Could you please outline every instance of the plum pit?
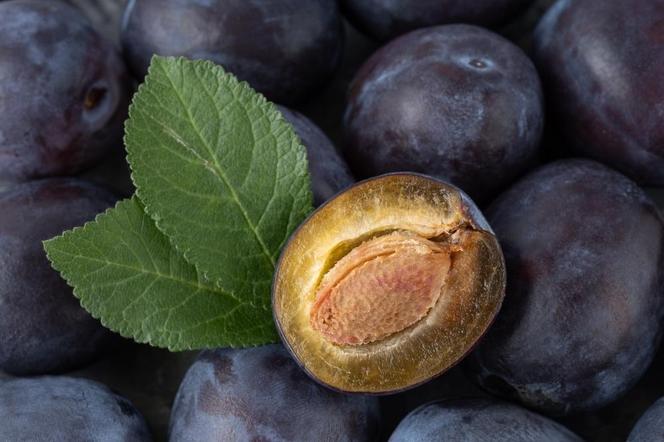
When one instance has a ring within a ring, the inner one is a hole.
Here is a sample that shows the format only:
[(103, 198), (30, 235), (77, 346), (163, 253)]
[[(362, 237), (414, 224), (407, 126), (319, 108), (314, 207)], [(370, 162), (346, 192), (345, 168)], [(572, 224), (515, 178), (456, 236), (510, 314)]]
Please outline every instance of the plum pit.
[(338, 345), (360, 345), (378, 341), (402, 331), (423, 319), (438, 300), (443, 290), (452, 261), (452, 253), (460, 251), (461, 246), (436, 242), (407, 231), (393, 233), (375, 238), (361, 244), (337, 262), (331, 270), (325, 274), (317, 293), (310, 317), (312, 327), (323, 335), (326, 340)]

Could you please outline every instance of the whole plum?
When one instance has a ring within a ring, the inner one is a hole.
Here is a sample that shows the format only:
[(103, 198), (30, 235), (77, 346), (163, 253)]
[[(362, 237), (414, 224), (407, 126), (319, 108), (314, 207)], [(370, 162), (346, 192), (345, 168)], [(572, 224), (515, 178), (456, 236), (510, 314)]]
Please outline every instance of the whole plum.
[(341, 0), (342, 10), (355, 25), (364, 32), (373, 37), (380, 40), (387, 40), (415, 29), (437, 25), (457, 23), (465, 23), (486, 26), (500, 25), (512, 18), (533, 0), (423, 0)]
[(478, 27), (466, 25), (448, 25), (415, 31), (393, 41), (372, 55), (359, 71), (351, 85), (344, 121), (346, 136), (346, 155), (352, 170), (359, 178), (397, 171), (420, 172), (450, 181), (460, 187), (476, 200), (483, 201), (521, 174), (536, 158), (543, 125), (542, 97), (537, 73), (532, 63), (518, 47), (496, 34)]
[(490, 391), (520, 400), (529, 406), (555, 414), (597, 409), (617, 399), (639, 379), (652, 361), (660, 340), (664, 299), (664, 221), (653, 203), (636, 184), (619, 173), (593, 161), (572, 159), (559, 161), (543, 167), (527, 176), (495, 201), (487, 212), (488, 220), (498, 236), (505, 256), (508, 276), (505, 301), (495, 323), (470, 358), (470, 368), (481, 385)]
[(399, 425), (388, 442), (440, 441), (471, 442), (582, 442), (580, 438), (561, 425), (545, 417), (512, 404), (488, 399), (457, 399), (437, 401), (421, 407), (410, 413)]
[(372, 397), (343, 395), (326, 389), (311, 381), (280, 344), (254, 348), (237, 350), (225, 349), (202, 352), (185, 376), (176, 397), (171, 417), (170, 442), (215, 440), (234, 441), (256, 440), (283, 441), (370, 441), (376, 436), (378, 407), (377, 399)]
[(14, 0), (0, 3), (0, 116), (0, 181), (17, 181), (53, 175), (73, 174), (96, 163), (112, 148), (122, 148), (123, 123), (127, 111), (129, 92), (128, 76), (123, 62), (111, 44), (96, 33), (78, 10), (60, 1)]
[(581, 1), (559, 0), (542, 19), (535, 32), (535, 59), (541, 72), (555, 127), (576, 152), (608, 164), (643, 184), (658, 186), (664, 185), (664, 70), (664, 0), (587, 0)]
[(626, 442), (661, 442), (664, 438), (664, 398), (660, 398), (645, 412), (637, 422), (630, 434)]
[(135, 75), (144, 77), (153, 54), (179, 56), (195, 59), (207, 59), (221, 65), (270, 99), (282, 103), (293, 103), (307, 97), (331, 77), (341, 60), (344, 37), (341, 17), (335, 0), (288, 0), (280, 1), (238, 0), (129, 0), (124, 14), (121, 37), (128, 62)]
[(54, 178), (19, 184), (0, 194), (0, 294), (0, 369), (15, 374), (37, 374), (68, 370), (89, 362), (100, 353), (112, 335), (81, 308), (71, 289), (49, 265), (41, 242), (53, 237), (70, 228), (81, 225), (114, 203), (115, 199), (111, 194), (86, 182), (74, 179)]
[(307, 117), (297, 112), (282, 106), (278, 106), (285, 119), (291, 124), (307, 150), (309, 171), (311, 179), (311, 184), (315, 206), (318, 206), (342, 190), (353, 184), (354, 180), (344, 160), (328, 137)]
[(114, 393), (105, 386), (89, 380), (67, 377), (44, 376), (33, 378), (0, 380), (0, 440), (18, 442), (69, 441), (112, 442), (148, 442), (152, 440), (148, 427), (142, 416), (128, 400)]

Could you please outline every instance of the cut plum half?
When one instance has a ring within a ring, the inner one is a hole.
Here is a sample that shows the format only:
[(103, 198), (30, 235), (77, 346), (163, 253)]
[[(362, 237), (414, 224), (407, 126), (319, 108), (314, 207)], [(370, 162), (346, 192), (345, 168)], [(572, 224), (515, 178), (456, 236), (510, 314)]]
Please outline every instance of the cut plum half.
[(276, 325), (286, 346), (308, 374), (321, 383), (339, 391), (378, 394), (394, 393), (421, 384), (443, 373), (462, 359), (489, 327), (500, 308), (505, 292), (505, 265), (499, 245), (487, 222), (471, 200), (456, 187), (426, 176), (398, 172), (366, 180), (346, 190), (315, 211), (292, 236), (281, 255), (273, 286), (273, 306)]

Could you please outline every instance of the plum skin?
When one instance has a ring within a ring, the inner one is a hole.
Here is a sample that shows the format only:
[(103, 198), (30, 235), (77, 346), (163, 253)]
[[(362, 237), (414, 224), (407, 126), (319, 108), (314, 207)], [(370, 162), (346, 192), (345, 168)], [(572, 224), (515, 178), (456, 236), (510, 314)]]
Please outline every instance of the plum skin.
[(420, 28), (438, 25), (458, 23), (474, 24), (484, 26), (492, 26), (504, 23), (525, 7), (531, 0), (475, 0), (471, 2), (462, 0), (419, 0), (415, 2), (408, 0), (341, 0), (342, 11), (354, 25), (367, 34), (379, 40), (388, 40), (404, 33)]
[(376, 52), (362, 67), (351, 84), (344, 120), (346, 143), (344, 152), (355, 175), (361, 178), (389, 172), (404, 171), (419, 172), (452, 182), (481, 204), (520, 174), (536, 160), (543, 124), (542, 97), (537, 73), (533, 65), (521, 50), (505, 39), (489, 31), (470, 25), (447, 25), (412, 32), (393, 41)]
[(643, 185), (664, 186), (664, 112), (661, 104), (664, 100), (664, 52), (660, 49), (663, 40), (664, 0), (590, 0), (580, 1), (558, 0), (542, 19), (536, 30), (534, 58), (541, 73), (555, 128), (577, 153), (605, 163), (619, 170)]
[(3, 116), (0, 126), (0, 181), (13, 182), (47, 176), (73, 174), (98, 162), (110, 149), (122, 147), (123, 122), (126, 116), (129, 97), (128, 75), (124, 63), (111, 44), (96, 33), (78, 10), (61, 2), (46, 2), (34, 0), (19, 0), (1, 3), (0, 44), (0, 112)]
[(664, 223), (656, 207), (636, 184), (621, 174), (590, 160), (562, 160), (543, 167), (529, 175), (504, 194), (488, 209), (487, 216), (503, 248), (507, 266), (507, 291), (503, 308), (495, 323), (468, 361), (468, 367), (479, 384), (491, 392), (520, 400), (531, 407), (558, 415), (596, 409), (613, 401), (634, 385), (648, 367), (660, 342), (664, 285)]
[(194, 59), (208, 59), (222, 66), (263, 94), (270, 100), (285, 104), (301, 101), (327, 81), (333, 74), (341, 60), (344, 38), (340, 14), (335, 0), (288, 0), (277, 2), (267, 2), (258, 0), (130, 0), (124, 14), (121, 36), (126, 57), (135, 75), (141, 78), (145, 75), (152, 54), (182, 56)]
[(148, 442), (152, 440), (149, 429), (143, 417), (127, 399), (114, 393), (105, 386), (94, 381), (69, 377), (44, 376), (32, 378), (20, 378), (0, 380), (0, 440), (7, 441), (66, 441), (125, 442)]
[(627, 442), (656, 442), (664, 440), (664, 398), (661, 398), (651, 405), (639, 419), (630, 433)]
[(354, 179), (351, 174), (345, 161), (327, 136), (310, 119), (296, 111), (287, 108), (283, 106), (277, 106), (284, 117), (291, 125), (307, 150), (308, 164), (315, 207), (319, 206), (333, 196), (354, 183)]
[(0, 319), (0, 369), (15, 374), (38, 374), (65, 371), (91, 362), (112, 340), (112, 334), (82, 309), (71, 289), (50, 266), (41, 242), (60, 234), (65, 230), (81, 225), (114, 203), (115, 197), (102, 189), (77, 179), (53, 178), (19, 184), (0, 194), (0, 251)]
[(582, 442), (580, 438), (561, 425), (545, 417), (512, 404), (491, 399), (470, 398), (464, 399), (441, 400), (419, 407), (403, 419), (390, 438), (388, 442), (427, 441), (446, 441), (450, 440), (474, 442), (479, 441), (516, 442), (544, 441), (551, 442)]
[(328, 390), (311, 381), (300, 369), (281, 345), (270, 345), (261, 347), (242, 349), (223, 349), (203, 351), (188, 371), (177, 394), (171, 416), (170, 431), (170, 442), (196, 440), (261, 440), (280, 441), (303, 440), (329, 440), (368, 441), (374, 439), (377, 428), (378, 403), (376, 398), (356, 395), (352, 396), (338, 394)]

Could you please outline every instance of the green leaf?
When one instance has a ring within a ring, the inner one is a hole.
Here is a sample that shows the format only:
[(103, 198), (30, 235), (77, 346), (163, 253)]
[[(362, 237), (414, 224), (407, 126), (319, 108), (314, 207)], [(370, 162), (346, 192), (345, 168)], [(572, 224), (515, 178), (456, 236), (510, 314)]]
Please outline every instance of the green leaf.
[(259, 345), (277, 340), (270, 309), (259, 308), (207, 281), (173, 249), (168, 239), (158, 230), (137, 199), (119, 202), (116, 207), (98, 216), (96, 220), (45, 242), (45, 249), (52, 264), (72, 286), (83, 307), (107, 327), (126, 337), (175, 351), (207, 347)]
[(50, 261), (73, 288), (83, 307), (109, 328), (135, 340), (175, 350), (225, 346), (257, 345), (277, 341), (270, 305), (270, 287), (277, 256), (290, 234), (312, 209), (305, 149), (277, 109), (249, 87), (210, 62), (154, 57), (146, 82), (135, 96), (126, 127), (126, 144), (138, 195), (99, 216), (96, 220), (44, 243)]
[(277, 257), (287, 238), (312, 209), (305, 150), (289, 125), (274, 106), (257, 93), (218, 66), (206, 61), (154, 57), (146, 80), (135, 96), (126, 128), (125, 140), (137, 194), (161, 231), (167, 235), (178, 251), (204, 275), (229, 293), (258, 307), (269, 308), (271, 282)]

